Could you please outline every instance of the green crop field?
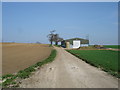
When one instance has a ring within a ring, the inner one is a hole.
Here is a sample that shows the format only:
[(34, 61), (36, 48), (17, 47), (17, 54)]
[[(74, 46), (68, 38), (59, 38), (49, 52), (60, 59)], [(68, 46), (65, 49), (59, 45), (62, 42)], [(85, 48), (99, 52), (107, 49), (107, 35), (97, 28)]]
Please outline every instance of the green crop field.
[(120, 72), (120, 68), (118, 70), (118, 55), (120, 55), (120, 51), (105, 50), (66, 50), (71, 53), (79, 58), (80, 58), (88, 63), (92, 65), (100, 68), (117, 77), (120, 77), (120, 73), (119, 74), (117, 72), (119, 71)]
[(104, 45), (104, 47), (109, 48), (120, 49), (120, 45)]

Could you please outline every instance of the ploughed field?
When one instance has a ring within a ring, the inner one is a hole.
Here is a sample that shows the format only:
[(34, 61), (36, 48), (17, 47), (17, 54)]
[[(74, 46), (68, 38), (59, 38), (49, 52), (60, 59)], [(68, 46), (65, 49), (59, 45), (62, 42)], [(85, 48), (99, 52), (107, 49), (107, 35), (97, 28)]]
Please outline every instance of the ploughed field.
[(2, 46), (2, 74), (4, 75), (8, 74), (15, 73), (28, 67), (38, 62), (43, 60), (49, 56), (51, 52), (51, 47), (50, 49), (49, 45), (43, 44), (30, 44), (14, 43), (3, 43)]

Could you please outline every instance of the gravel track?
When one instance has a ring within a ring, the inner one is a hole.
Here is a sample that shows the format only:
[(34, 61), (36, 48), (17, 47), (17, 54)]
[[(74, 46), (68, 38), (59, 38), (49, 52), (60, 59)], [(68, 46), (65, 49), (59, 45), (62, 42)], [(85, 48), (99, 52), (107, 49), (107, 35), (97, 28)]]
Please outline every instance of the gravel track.
[(118, 79), (97, 68), (90, 65), (81, 60), (67, 52), (62, 48), (55, 47), (55, 48), (57, 51), (57, 56), (53, 62), (45, 65), (43, 66), (37, 71), (29, 78), (22, 80), (22, 83), (20, 85), (21, 88), (118, 88)]

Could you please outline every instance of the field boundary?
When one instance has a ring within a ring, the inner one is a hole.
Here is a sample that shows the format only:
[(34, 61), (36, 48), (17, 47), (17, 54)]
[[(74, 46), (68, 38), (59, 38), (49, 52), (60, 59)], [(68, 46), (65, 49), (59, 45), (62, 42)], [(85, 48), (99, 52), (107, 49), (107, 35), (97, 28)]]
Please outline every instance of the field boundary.
[(103, 45), (104, 47), (109, 48), (116, 49), (120, 49), (120, 45)]
[(19, 87), (19, 85), (21, 82), (20, 83), (21, 79), (29, 78), (31, 74), (37, 70), (42, 66), (48, 63), (53, 61), (55, 59), (57, 52), (54, 48), (51, 52), (50, 56), (44, 60), (36, 63), (36, 64), (33, 65), (23, 70), (20, 70), (18, 73), (14, 74), (9, 74), (2, 76), (2, 82), (0, 84), (2, 87), (3, 88), (9, 88), (14, 87), (12, 88)]
[(106, 69), (100, 66), (96, 65), (89, 61), (83, 58), (82, 58), (79, 56), (73, 53), (68, 50), (66, 50), (66, 51), (80, 59), (84, 61), (92, 66), (96, 67), (106, 72), (111, 75), (117, 77), (115, 78), (120, 78), (120, 75), (118, 71), (116, 74), (116, 72), (109, 70)]

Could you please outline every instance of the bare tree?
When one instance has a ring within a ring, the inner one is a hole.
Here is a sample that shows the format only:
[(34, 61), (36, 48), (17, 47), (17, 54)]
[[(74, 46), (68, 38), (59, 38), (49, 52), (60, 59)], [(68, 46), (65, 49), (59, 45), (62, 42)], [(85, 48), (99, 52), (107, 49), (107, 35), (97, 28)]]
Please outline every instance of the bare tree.
[(51, 33), (47, 36), (52, 46), (53, 42), (55, 42), (55, 45), (58, 45), (58, 42), (60, 42), (64, 39), (62, 38), (61, 37), (60, 39), (59, 34), (53, 34), (55, 33), (52, 33), (56, 31), (54, 30), (49, 32)]
[(55, 43), (55, 45), (58, 45), (58, 42), (60, 42), (64, 39), (62, 38), (61, 37), (60, 39), (59, 34), (54, 34), (53, 39), (53, 40)]
[(53, 39), (55, 30), (49, 32), (51, 33), (47, 36), (52, 46), (53, 42)]

